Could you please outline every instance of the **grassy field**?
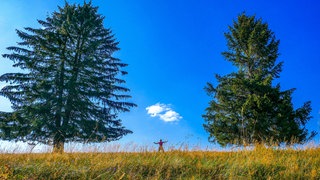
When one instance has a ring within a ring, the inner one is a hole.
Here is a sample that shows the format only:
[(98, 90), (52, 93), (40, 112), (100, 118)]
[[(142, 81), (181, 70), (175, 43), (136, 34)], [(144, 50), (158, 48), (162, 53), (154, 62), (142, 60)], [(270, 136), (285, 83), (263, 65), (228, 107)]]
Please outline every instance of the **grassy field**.
[(285, 150), (277, 150), (260, 146), (256, 146), (253, 150), (240, 150), (228, 152), (197, 151), (173, 150), (164, 153), (152, 152), (125, 152), (103, 153), (74, 153), (54, 154), (50, 153), (0, 154), (0, 179), (104, 179), (260, 179), (320, 179), (320, 148), (309, 148), (302, 150), (297, 150), (288, 148)]

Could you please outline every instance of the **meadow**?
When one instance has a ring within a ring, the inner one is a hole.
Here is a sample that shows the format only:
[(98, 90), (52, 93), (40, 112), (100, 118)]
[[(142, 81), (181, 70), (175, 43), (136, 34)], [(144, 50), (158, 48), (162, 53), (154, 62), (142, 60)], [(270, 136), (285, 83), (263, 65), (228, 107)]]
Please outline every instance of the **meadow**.
[(216, 151), (177, 149), (171, 149), (164, 153), (157, 152), (153, 149), (143, 148), (136, 152), (73, 152), (60, 154), (48, 153), (0, 153), (0, 179), (320, 179), (320, 147), (311, 147), (300, 149), (290, 147), (281, 149), (269, 148), (260, 145), (256, 145), (255, 147), (247, 149), (240, 149), (220, 152)]

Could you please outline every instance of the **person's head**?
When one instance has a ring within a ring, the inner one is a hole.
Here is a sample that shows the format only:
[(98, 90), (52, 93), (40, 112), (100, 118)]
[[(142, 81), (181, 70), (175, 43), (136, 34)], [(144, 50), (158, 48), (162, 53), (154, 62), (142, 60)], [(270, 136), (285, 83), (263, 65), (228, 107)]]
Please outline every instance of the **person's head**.
[(162, 139), (160, 139), (160, 142), (162, 142)]

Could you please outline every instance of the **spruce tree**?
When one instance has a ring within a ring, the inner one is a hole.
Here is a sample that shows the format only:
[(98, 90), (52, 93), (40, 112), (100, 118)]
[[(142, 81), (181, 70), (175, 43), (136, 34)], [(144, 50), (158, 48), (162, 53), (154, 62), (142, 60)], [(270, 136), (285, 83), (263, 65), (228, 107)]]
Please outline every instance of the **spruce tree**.
[(126, 112), (136, 105), (126, 100), (131, 97), (126, 93), (130, 90), (122, 85), (126, 82), (120, 77), (128, 73), (122, 69), (128, 65), (122, 62), (112, 54), (119, 50), (117, 42), (111, 30), (103, 26), (104, 17), (97, 13), (98, 9), (85, 1), (83, 5), (71, 5), (67, 3), (49, 16), (44, 20), (37, 20), (41, 28), (34, 28), (28, 27), (17, 31), (18, 36), (23, 40), (16, 46), (8, 47), (12, 54), (3, 54), (3, 57), (15, 62), (13, 66), (23, 70), (19, 73), (7, 73), (0, 76), (0, 81), (4, 81), (10, 84), (1, 89), (0, 94), (11, 101), (13, 112), (0, 112), (0, 137), (5, 140), (12, 140), (44, 143), (53, 145), (54, 152), (63, 152), (65, 142), (96, 142), (117, 140), (127, 134), (132, 132), (124, 127), (118, 117), (119, 112)]
[(310, 118), (311, 106), (311, 102), (307, 102), (300, 108), (294, 109), (292, 102), (292, 95), (294, 89), (282, 91), (279, 84), (274, 85), (273, 81), (279, 77), (283, 62), (277, 62), (279, 41), (276, 38), (273, 32), (269, 29), (268, 24), (259, 19), (254, 16), (247, 16), (244, 12), (234, 21), (232, 26), (229, 26), (229, 32), (225, 33), (227, 43), (228, 51), (222, 53), (226, 60), (230, 62), (237, 67), (238, 71), (224, 76), (216, 75), (218, 85), (215, 87), (209, 82), (205, 88), (206, 91), (212, 98), (204, 116), (205, 121), (204, 128), (210, 134), (209, 141), (218, 143), (224, 146), (230, 144), (243, 145), (255, 143), (268, 143), (271, 141), (278, 143), (302, 143), (314, 136), (316, 132), (313, 132), (309, 135), (305, 126)]

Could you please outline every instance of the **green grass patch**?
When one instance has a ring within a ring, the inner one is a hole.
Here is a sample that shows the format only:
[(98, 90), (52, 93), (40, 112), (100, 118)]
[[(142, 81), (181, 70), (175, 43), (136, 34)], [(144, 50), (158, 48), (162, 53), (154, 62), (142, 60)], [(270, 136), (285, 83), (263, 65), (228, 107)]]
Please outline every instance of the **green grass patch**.
[(53, 154), (49, 153), (37, 154), (0, 154), (0, 179), (320, 179), (320, 148), (311, 148), (303, 150), (295, 150), (291, 149), (283, 150), (278, 150), (263, 148), (256, 148), (253, 150), (247, 150), (231, 152), (189, 151), (171, 151), (163, 153), (151, 152), (140, 152), (94, 153), (75, 153)]

